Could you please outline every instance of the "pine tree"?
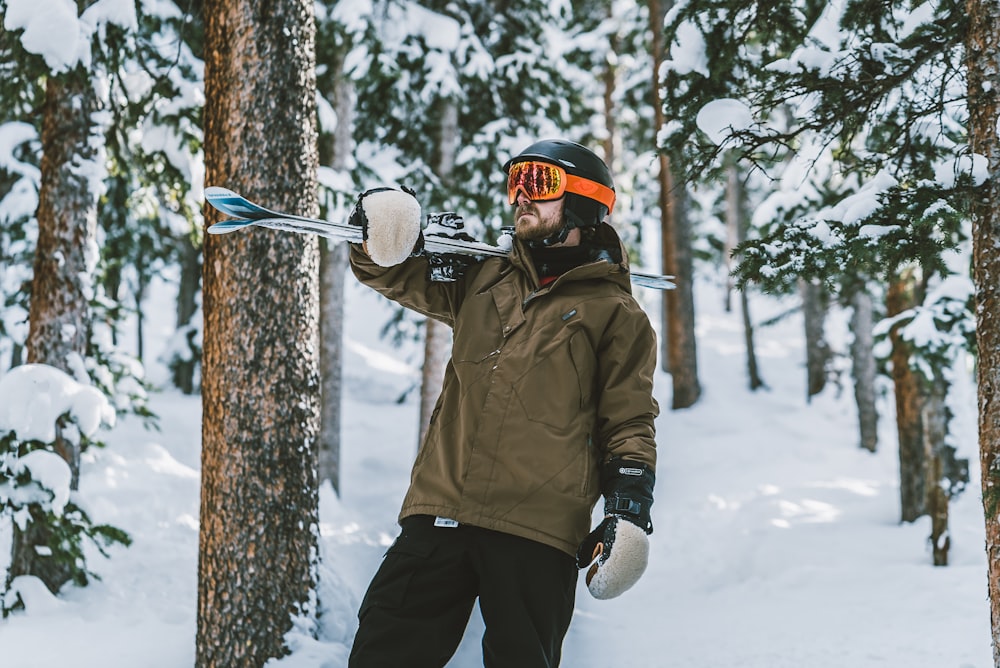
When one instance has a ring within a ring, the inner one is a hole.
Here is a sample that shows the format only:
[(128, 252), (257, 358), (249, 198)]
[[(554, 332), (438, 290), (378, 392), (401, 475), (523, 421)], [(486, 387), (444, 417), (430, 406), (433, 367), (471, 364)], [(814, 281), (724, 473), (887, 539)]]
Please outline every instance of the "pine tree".
[[(70, 372), (76, 380), (98, 386), (118, 409), (146, 413), (140, 372), (123, 354), (110, 352), (102, 334), (108, 316), (115, 318), (116, 307), (107, 302), (97, 279), (108, 249), (98, 246), (101, 221), (100, 192), (108, 187), (114, 170), (104, 149), (118, 126), (113, 122), (118, 112), (129, 105), (131, 89), (124, 83), (141, 57), (140, 41), (150, 35), (148, 17), (134, 12), (92, 13), (92, 2), (79, 3), (76, 27), (84, 38), (79, 51), (52, 48), (53, 44), (25, 39), (38, 15), (22, 4), (6, 4), (2, 9), (5, 29), (0, 33), (0, 49), (4, 53), (5, 73), (0, 106), (0, 130), (17, 133), (15, 154), (6, 159), (0, 217), (14, 223), (4, 235), (4, 254), (21, 265), (12, 272), (19, 284), (2, 286), (5, 305), (11, 304), (11, 291), (30, 292), (30, 303), (15, 297), (14, 305), (30, 310), (30, 327), (24, 342), (28, 361), (45, 364)], [(22, 574), (38, 574), (54, 592), (68, 580), (84, 585), (88, 577), (80, 546), (83, 537), (100, 535), (127, 543), (124, 533), (93, 526), (84, 512), (75, 508), (61, 518), (31, 508), (31, 521), (16, 528), (9, 578)], [(4, 454), (16, 457), (26, 448), (51, 447), (63, 457), (70, 469), (73, 488), (79, 487), (79, 456), (88, 441), (71, 428), (61, 429), (54, 444), (26, 444), (4, 439), (14, 449)], [(20, 362), (21, 333), (4, 325), (0, 336), (13, 336), (11, 363)], [(41, 160), (36, 164), (27, 145), (36, 138), (40, 141)], [(37, 227), (37, 247), (28, 245), (31, 227)], [(39, 190), (35, 200), (28, 189), (34, 182)]]
[[(695, 0), (680, 7), (668, 19), (668, 33), (686, 47), (687, 60), (675, 62), (669, 78), (674, 123), (664, 142), (681, 156), (688, 176), (718, 170), (723, 151), (735, 151), (745, 162), (773, 178), (778, 190), (757, 208), (755, 236), (740, 248), (739, 278), (776, 291), (787, 290), (798, 280), (817, 281), (846, 300), (858, 287), (858, 277), (888, 282), (900, 271), (916, 269), (931, 295), (944, 296), (934, 286), (952, 285), (958, 268), (948, 264), (948, 251), (961, 248), (967, 237), (968, 186), (971, 161), (965, 153), (962, 34), (965, 18), (963, 6), (954, 2), (926, 3), (911, 11), (908, 4), (856, 0), (832, 4), (806, 2), (740, 3)], [(907, 355), (895, 359), (920, 373), (916, 389), (924, 397), (933, 384), (947, 379), (933, 365), (948, 365), (956, 348), (943, 343), (965, 340), (971, 319), (967, 297), (953, 291), (946, 300), (917, 303), (900, 318), (911, 322), (927, 316), (941, 335), (918, 351), (908, 339)], [(928, 456), (954, 459), (946, 440), (931, 446)], [(926, 462), (903, 458), (904, 467), (918, 477)], [(915, 427), (926, 436), (919, 418)]]

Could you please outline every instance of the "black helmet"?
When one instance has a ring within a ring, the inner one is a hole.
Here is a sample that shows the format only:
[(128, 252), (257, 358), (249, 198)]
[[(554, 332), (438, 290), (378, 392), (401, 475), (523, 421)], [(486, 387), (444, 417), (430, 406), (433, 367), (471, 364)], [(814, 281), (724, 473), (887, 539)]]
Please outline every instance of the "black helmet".
[(505, 173), (509, 172), (511, 166), (519, 162), (538, 161), (553, 164), (563, 168), (569, 174), (593, 181), (610, 189), (610, 205), (606, 204), (582, 194), (567, 192), (565, 196), (568, 227), (590, 227), (599, 225), (608, 215), (614, 203), (614, 184), (609, 168), (595, 153), (580, 144), (562, 139), (550, 139), (536, 142), (508, 161), (503, 168)]

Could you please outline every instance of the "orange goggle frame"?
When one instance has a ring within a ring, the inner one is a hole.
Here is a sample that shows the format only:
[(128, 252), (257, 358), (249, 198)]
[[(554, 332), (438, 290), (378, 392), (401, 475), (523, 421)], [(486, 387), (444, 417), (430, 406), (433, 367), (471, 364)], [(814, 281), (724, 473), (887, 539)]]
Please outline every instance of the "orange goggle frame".
[(509, 168), (507, 186), (509, 204), (513, 205), (517, 201), (518, 191), (523, 191), (530, 200), (544, 201), (560, 199), (567, 192), (577, 194), (599, 202), (607, 207), (609, 214), (613, 209), (616, 197), (614, 190), (604, 185), (588, 179), (570, 174), (557, 165), (543, 162), (527, 161), (513, 164)]

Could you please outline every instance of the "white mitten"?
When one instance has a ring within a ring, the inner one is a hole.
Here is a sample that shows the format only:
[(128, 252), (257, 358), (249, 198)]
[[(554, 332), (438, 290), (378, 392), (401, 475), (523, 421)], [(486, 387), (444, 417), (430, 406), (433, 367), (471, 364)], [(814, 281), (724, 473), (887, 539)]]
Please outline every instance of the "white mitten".
[(590, 534), (578, 553), (578, 561), (581, 567), (586, 567), (588, 559), (593, 562), (585, 577), (590, 593), (597, 599), (609, 599), (617, 597), (632, 587), (638, 581), (645, 571), (648, 563), (649, 543), (646, 532), (630, 521), (616, 517), (608, 517)]
[(371, 260), (380, 266), (389, 267), (400, 263), (409, 257), (419, 246), (421, 239), (421, 208), (412, 191), (406, 188), (400, 189), (384, 187), (367, 191), (360, 195), (348, 222), (363, 228), (363, 245)]
[(650, 513), (655, 476), (652, 467), (637, 461), (616, 458), (607, 462), (601, 469), (601, 488), (605, 498), (605, 518), (584, 540), (577, 551), (577, 566), (582, 569), (589, 567), (586, 578), (589, 591), (596, 599), (610, 599), (620, 595), (636, 584), (646, 570), (649, 554), (649, 541), (647, 535), (652, 532)]

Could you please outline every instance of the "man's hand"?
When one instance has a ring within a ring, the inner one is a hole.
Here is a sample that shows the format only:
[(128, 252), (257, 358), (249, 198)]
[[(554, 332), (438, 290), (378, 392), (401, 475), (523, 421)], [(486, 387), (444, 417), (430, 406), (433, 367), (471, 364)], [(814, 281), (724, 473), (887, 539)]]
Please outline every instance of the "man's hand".
[(643, 574), (648, 563), (649, 545), (647, 535), (653, 531), (650, 516), (654, 475), (650, 468), (637, 462), (616, 459), (605, 464), (601, 476), (601, 488), (605, 498), (605, 519), (584, 540), (577, 552), (577, 564), (580, 569), (590, 566), (585, 579), (589, 590), (596, 599), (608, 599), (616, 597), (631, 588)]
[(581, 545), (577, 554), (577, 563), (580, 568), (590, 567), (586, 575), (588, 590), (597, 599), (611, 599), (625, 592), (637, 582), (645, 571), (648, 562), (649, 544), (646, 533), (627, 519), (612, 516), (606, 517)]
[(372, 261), (381, 266), (390, 267), (400, 263), (422, 247), (421, 220), (421, 209), (413, 191), (405, 187), (401, 189), (382, 187), (361, 193), (347, 223), (362, 227), (363, 246)]

